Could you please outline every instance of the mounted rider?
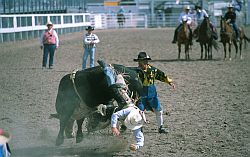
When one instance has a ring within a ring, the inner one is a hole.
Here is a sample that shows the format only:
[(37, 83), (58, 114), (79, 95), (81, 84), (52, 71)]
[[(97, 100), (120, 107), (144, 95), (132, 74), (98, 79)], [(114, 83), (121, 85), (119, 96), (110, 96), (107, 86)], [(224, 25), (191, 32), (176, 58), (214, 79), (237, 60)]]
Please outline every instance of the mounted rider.
[(192, 30), (190, 26), (192, 22), (192, 16), (190, 12), (190, 6), (186, 6), (185, 8), (184, 6), (184, 11), (182, 12), (181, 13), (179, 16), (178, 20), (179, 24), (177, 28), (175, 30), (174, 37), (172, 43), (176, 43), (177, 41), (177, 35), (179, 32), (183, 24), (183, 22), (186, 22), (188, 24), (188, 28), (190, 32), (189, 39), (190, 39), (190, 43), (192, 46)]
[[(193, 31), (196, 32), (197, 32), (197, 36), (199, 37), (199, 30), (200, 26), (204, 19), (205, 18), (209, 18), (209, 16), (205, 9), (202, 8), (201, 5), (197, 4), (195, 6), (196, 16), (195, 16), (196, 18), (197, 26), (195, 30)], [(213, 35), (212, 33), (214, 39), (217, 40), (218, 38), (218, 37), (216, 29), (211, 22), (210, 20), (210, 27), (213, 33)], [(199, 38), (195, 41), (199, 42)]]
[(227, 8), (228, 8), (228, 10), (225, 15), (224, 17), (227, 22), (228, 23), (232, 24), (234, 30), (236, 34), (236, 40), (239, 41), (239, 31), (238, 27), (236, 23), (236, 14), (234, 10), (234, 7), (230, 2)]

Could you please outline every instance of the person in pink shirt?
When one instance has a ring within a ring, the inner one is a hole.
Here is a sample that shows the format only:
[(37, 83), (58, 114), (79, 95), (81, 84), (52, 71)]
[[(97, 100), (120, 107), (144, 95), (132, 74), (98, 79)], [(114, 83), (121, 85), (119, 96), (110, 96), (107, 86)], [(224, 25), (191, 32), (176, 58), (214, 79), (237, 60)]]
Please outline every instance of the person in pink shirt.
[(40, 40), (40, 48), (43, 49), (43, 56), (42, 67), (43, 69), (46, 68), (48, 57), (49, 55), (49, 69), (52, 69), (53, 67), (54, 61), (54, 57), (56, 49), (59, 47), (59, 39), (57, 33), (53, 28), (53, 23), (49, 21), (47, 24), (47, 28), (43, 33)]

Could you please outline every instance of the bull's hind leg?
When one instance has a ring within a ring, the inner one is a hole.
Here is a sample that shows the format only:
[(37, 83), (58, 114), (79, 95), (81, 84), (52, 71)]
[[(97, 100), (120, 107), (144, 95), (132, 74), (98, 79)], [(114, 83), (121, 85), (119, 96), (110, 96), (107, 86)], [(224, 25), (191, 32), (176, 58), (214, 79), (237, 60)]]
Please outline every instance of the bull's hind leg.
[(76, 139), (76, 143), (78, 143), (82, 142), (83, 139), (82, 126), (83, 123), (85, 118), (81, 118), (83, 119), (77, 120), (77, 128), (78, 126), (77, 130)]
[(66, 125), (70, 117), (68, 116), (61, 116), (60, 119), (60, 127), (58, 135), (56, 141), (56, 146), (60, 146), (59, 145), (63, 144), (64, 140), (64, 131), (66, 127)]

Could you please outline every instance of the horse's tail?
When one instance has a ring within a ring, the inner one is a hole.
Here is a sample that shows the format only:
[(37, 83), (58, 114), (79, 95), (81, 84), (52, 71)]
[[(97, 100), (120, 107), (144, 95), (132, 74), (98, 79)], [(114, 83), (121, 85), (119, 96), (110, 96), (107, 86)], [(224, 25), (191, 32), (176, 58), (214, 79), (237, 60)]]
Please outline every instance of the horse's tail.
[(244, 33), (243, 39), (244, 39), (249, 42), (250, 42), (250, 38), (248, 38)]
[(219, 47), (218, 43), (214, 40), (212, 40), (212, 46), (216, 49), (214, 50), (218, 51)]

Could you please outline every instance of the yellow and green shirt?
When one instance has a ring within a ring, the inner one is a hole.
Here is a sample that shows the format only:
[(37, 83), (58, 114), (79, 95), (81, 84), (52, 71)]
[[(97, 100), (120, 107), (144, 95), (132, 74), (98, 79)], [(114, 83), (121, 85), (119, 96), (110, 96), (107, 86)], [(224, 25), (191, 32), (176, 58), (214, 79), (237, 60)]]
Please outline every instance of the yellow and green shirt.
[(168, 78), (165, 74), (165, 73), (158, 69), (148, 64), (146, 70), (142, 70), (139, 74), (139, 76), (142, 82), (143, 86), (143, 90), (142, 97), (146, 98), (150, 98), (157, 97), (157, 93), (156, 88), (154, 84), (155, 84), (155, 80), (158, 80), (169, 84), (170, 83), (172, 82), (172, 79)]

